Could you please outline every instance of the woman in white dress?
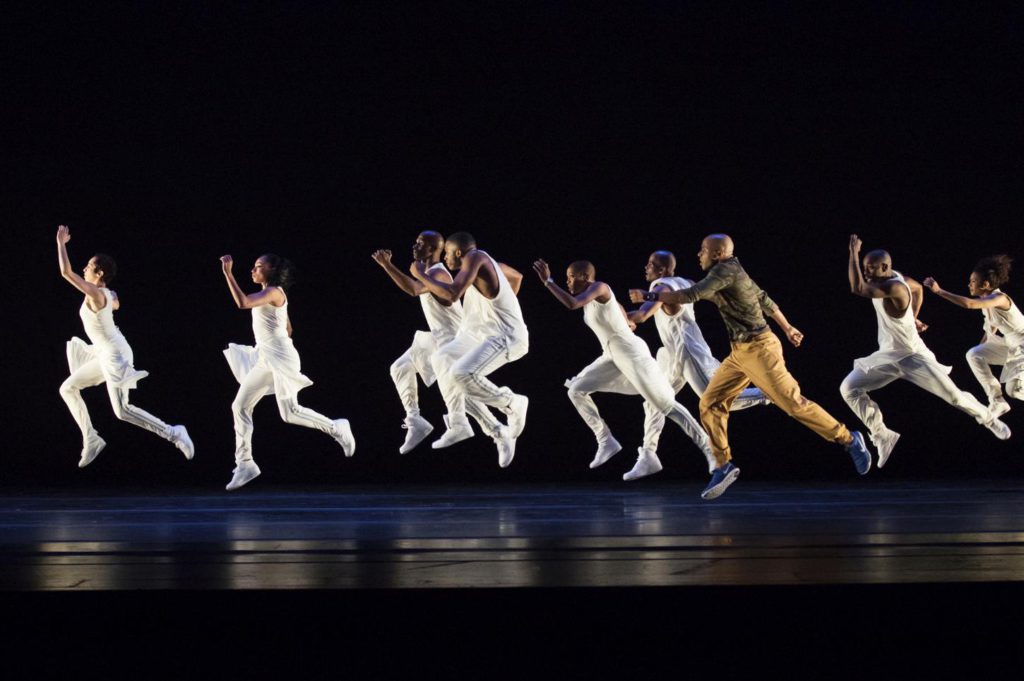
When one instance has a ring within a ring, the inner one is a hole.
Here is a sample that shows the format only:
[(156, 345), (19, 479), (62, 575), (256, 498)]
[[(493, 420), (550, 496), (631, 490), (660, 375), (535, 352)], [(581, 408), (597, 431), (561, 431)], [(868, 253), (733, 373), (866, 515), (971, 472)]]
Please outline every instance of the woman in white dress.
[(285, 422), (315, 429), (330, 435), (341, 445), (346, 456), (353, 456), (356, 444), (347, 419), (332, 420), (297, 403), (297, 392), (313, 383), (300, 372), (300, 359), (291, 339), (292, 329), (287, 310), (288, 302), (285, 291), (291, 282), (291, 263), (278, 256), (269, 253), (258, 258), (251, 271), (252, 281), (261, 286), (258, 292), (246, 295), (241, 289), (232, 272), (233, 260), (229, 254), (221, 257), (223, 272), (232, 297), (238, 308), (252, 310), (256, 347), (232, 344), (223, 352), (240, 386), (232, 406), (236, 439), (235, 466), (232, 479), (226, 487), (229, 491), (242, 487), (261, 473), (252, 457), (252, 410), (264, 395), (275, 395), (281, 417)]
[[(1004, 254), (982, 259), (973, 269), (968, 282), (969, 298), (944, 291), (931, 276), (923, 281), (924, 285), (942, 298), (967, 309), (978, 309), (982, 311), (984, 320), (983, 336), (980, 344), (970, 349), (966, 356), (973, 373), (986, 392), (991, 412), (997, 417), (1009, 411), (1010, 407), (1003, 394), (1001, 383), (1006, 385), (1006, 393), (1015, 399), (1024, 400), (1024, 315), (1011, 298), (998, 288), (1008, 282), (1012, 259)], [(990, 365), (1003, 365), (999, 380), (992, 372)]]
[(194, 447), (185, 427), (181, 425), (171, 426), (129, 402), (129, 393), (148, 372), (134, 369), (132, 349), (113, 320), (113, 312), (121, 307), (119, 299), (108, 287), (116, 272), (116, 264), (110, 256), (97, 254), (90, 258), (81, 276), (72, 271), (66, 245), (72, 239), (68, 227), (60, 225), (56, 235), (58, 260), (61, 276), (85, 296), (79, 312), (89, 343), (74, 336), (67, 344), (67, 356), (71, 374), (60, 387), (60, 394), (82, 432), (83, 442), (79, 467), (88, 466), (107, 445), (93, 426), (80, 390), (105, 383), (115, 416), (119, 419), (148, 430), (171, 442), (189, 459), (193, 459)]

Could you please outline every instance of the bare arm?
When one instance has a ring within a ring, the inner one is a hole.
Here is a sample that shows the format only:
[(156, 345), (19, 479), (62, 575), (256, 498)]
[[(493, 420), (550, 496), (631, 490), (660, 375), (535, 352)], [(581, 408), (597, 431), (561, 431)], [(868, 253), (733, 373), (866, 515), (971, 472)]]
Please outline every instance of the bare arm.
[(923, 288), (920, 282), (905, 276), (904, 278), (911, 292), (911, 305), (913, 312), (914, 319), (916, 327), (919, 333), (922, 333), (928, 329), (928, 325), (919, 319), (919, 313), (923, 303)]
[(602, 303), (607, 303), (611, 298), (610, 288), (604, 283), (595, 281), (590, 284), (587, 289), (575, 296), (563, 289), (551, 279), (549, 265), (542, 259), (536, 261), (533, 266), (534, 270), (545, 286), (563, 306), (571, 310), (579, 309), (595, 299)]
[(222, 269), (231, 295), (238, 309), (249, 309), (268, 304), (278, 308), (285, 303), (284, 293), (276, 286), (265, 288), (258, 292), (246, 295), (239, 286), (232, 272), (233, 262), (232, 256), (226, 255), (221, 257)]
[(855, 295), (868, 298), (884, 298), (890, 295), (887, 289), (869, 282), (864, 279), (860, 264), (860, 252), (862, 245), (862, 240), (854, 233), (849, 240), (849, 250), (848, 275), (851, 291)]
[(804, 339), (804, 334), (795, 327), (790, 324), (780, 308), (776, 306), (775, 310), (770, 316), (779, 326), (787, 338), (794, 347), (799, 347)]
[(974, 310), (995, 307), (1004, 310), (1009, 309), (1011, 303), (1004, 293), (993, 293), (977, 298), (966, 297), (951, 293), (941, 288), (934, 278), (928, 277), (923, 282), (924, 286), (945, 300), (964, 308)]
[(392, 261), (392, 253), (390, 250), (382, 249), (374, 252), (371, 256), (373, 260), (379, 264), (398, 287), (410, 296), (418, 296), (428, 291), (420, 282), (404, 273), (395, 266)]
[[(637, 309), (627, 313), (628, 319), (635, 324), (639, 324), (644, 322), (654, 315), (664, 304), (660, 301), (657, 300), (645, 302)], [(658, 284), (651, 290), (655, 292), (667, 292), (671, 290), (666, 286), (662, 284)]]
[(464, 258), (462, 266), (458, 273), (450, 283), (431, 278), (427, 275), (425, 263), (415, 260), (410, 267), (410, 272), (415, 279), (424, 285), (427, 289), (441, 300), (453, 303), (457, 302), (476, 278), (483, 264), (485, 257), (474, 251)]
[(509, 282), (512, 292), (517, 296), (523, 280), (523, 275), (519, 271), (504, 263), (499, 263), (503, 273)]
[(91, 309), (101, 310), (106, 304), (106, 297), (98, 286), (88, 282), (71, 268), (70, 261), (65, 244), (71, 239), (69, 230), (67, 226), (62, 225), (58, 227), (56, 237), (59, 269), (62, 277), (88, 298)]

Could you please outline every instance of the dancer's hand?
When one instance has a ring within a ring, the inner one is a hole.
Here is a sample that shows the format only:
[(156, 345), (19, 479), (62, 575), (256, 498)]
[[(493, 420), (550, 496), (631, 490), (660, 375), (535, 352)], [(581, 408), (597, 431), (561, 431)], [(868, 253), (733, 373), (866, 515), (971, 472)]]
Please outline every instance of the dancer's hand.
[(548, 279), (551, 278), (550, 268), (546, 262), (542, 259), (539, 259), (533, 263), (533, 268), (542, 282), (546, 284)]
[(851, 253), (859, 253), (861, 249), (862, 245), (862, 240), (855, 234), (851, 234), (849, 242), (849, 249)]
[(58, 244), (67, 244), (70, 240), (70, 233), (68, 227), (64, 225), (60, 225), (57, 230), (56, 237)]
[(409, 267), (411, 275), (417, 279), (421, 279), (425, 277), (426, 267), (425, 262), (418, 260), (413, 260)]
[(921, 333), (925, 332), (930, 326), (922, 321), (922, 320), (915, 318), (915, 325), (918, 332)]
[(392, 253), (389, 249), (380, 249), (373, 252), (371, 256), (373, 260), (383, 267), (391, 263)]
[(233, 263), (233, 259), (231, 255), (224, 255), (219, 258), (222, 264), (222, 268), (225, 273), (229, 273), (232, 271)]
[(646, 291), (642, 289), (629, 289), (629, 296), (630, 300), (634, 303), (643, 303)]
[(926, 277), (922, 282), (923, 286), (929, 289), (934, 293), (938, 293), (941, 289), (938, 283), (934, 278), (930, 277)]
[(804, 339), (804, 334), (795, 327), (789, 326), (784, 331), (785, 334), (790, 343), (795, 347), (799, 347)]

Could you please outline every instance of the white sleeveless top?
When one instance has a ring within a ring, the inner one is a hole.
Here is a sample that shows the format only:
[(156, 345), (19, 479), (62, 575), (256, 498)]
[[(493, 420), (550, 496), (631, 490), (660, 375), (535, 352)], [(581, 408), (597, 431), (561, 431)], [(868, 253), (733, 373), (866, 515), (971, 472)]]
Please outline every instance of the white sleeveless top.
[(915, 356), (922, 360), (930, 362), (947, 374), (951, 372), (953, 367), (939, 364), (933, 352), (927, 347), (917, 331), (913, 309), (912, 294), (904, 278), (899, 272), (893, 271), (894, 278), (902, 285), (906, 287), (911, 298), (906, 309), (900, 317), (891, 317), (884, 308), (884, 298), (873, 298), (872, 303), (875, 310), (878, 326), (878, 338), (879, 350), (867, 357), (855, 360), (854, 366), (865, 372), (879, 366), (895, 364), (908, 357)]
[(87, 302), (83, 302), (78, 314), (82, 320), (86, 335), (93, 344), (100, 347), (106, 347), (126, 344), (126, 340), (122, 333), (113, 321), (114, 303), (116, 296), (113, 292), (106, 288), (100, 288), (106, 299), (106, 305), (96, 313), (88, 307)]
[[(675, 315), (669, 314), (664, 305), (660, 306), (654, 316), (656, 327), (663, 345), (672, 355), (681, 361), (688, 356), (704, 368), (706, 375), (712, 375), (721, 364), (713, 356), (696, 321), (692, 304), (683, 304)], [(659, 284), (675, 291), (691, 287), (695, 283), (685, 278), (672, 276), (660, 278), (652, 282), (650, 286), (651, 291)]]
[(252, 321), (254, 335), (257, 345), (279, 342), (282, 339), (291, 340), (287, 333), (288, 315), (287, 309), (288, 305), (286, 296), (284, 304), (279, 307), (275, 307), (271, 305), (262, 305), (252, 308)]
[[(461, 301), (456, 301), (450, 306), (442, 305), (431, 293), (425, 293), (419, 296), (422, 309), (430, 332), (439, 345), (445, 343), (453, 338), (458, 331), (463, 317), (463, 307)], [(427, 273), (437, 270), (442, 270), (447, 273), (447, 269), (443, 263), (439, 262), (428, 268)]]
[[(984, 308), (983, 313), (986, 334), (991, 335), (993, 329), (997, 330), (1004, 338), (1007, 345), (1019, 347), (1024, 345), (1024, 315), (1011, 299), (1011, 307), (1005, 311), (994, 307)], [(1002, 293), (998, 288), (992, 293)]]
[(519, 303), (499, 265), (488, 253), (477, 250), (489, 259), (496, 274), (499, 288), (496, 296), (492, 299), (485, 298), (474, 285), (470, 285), (464, 293), (462, 330), (481, 338), (494, 337), (502, 337), (515, 341), (525, 341), (529, 337)]
[(603, 348), (617, 336), (634, 336), (618, 303), (613, 292), (608, 302), (602, 303), (595, 299), (586, 304), (583, 308), (583, 316), (585, 324), (595, 333)]

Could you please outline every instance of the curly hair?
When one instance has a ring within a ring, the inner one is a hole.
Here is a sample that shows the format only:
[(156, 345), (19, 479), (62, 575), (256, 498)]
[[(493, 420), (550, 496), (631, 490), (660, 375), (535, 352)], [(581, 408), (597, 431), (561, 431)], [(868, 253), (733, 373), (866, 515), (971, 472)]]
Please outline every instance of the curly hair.
[(275, 254), (265, 254), (259, 257), (271, 268), (267, 275), (267, 284), (279, 287), (287, 291), (293, 285), (295, 278), (295, 267), (289, 260)]
[(984, 258), (977, 263), (973, 269), (972, 272), (978, 275), (983, 281), (987, 281), (993, 288), (997, 288), (1008, 281), (1011, 268), (1012, 258), (1004, 254)]

